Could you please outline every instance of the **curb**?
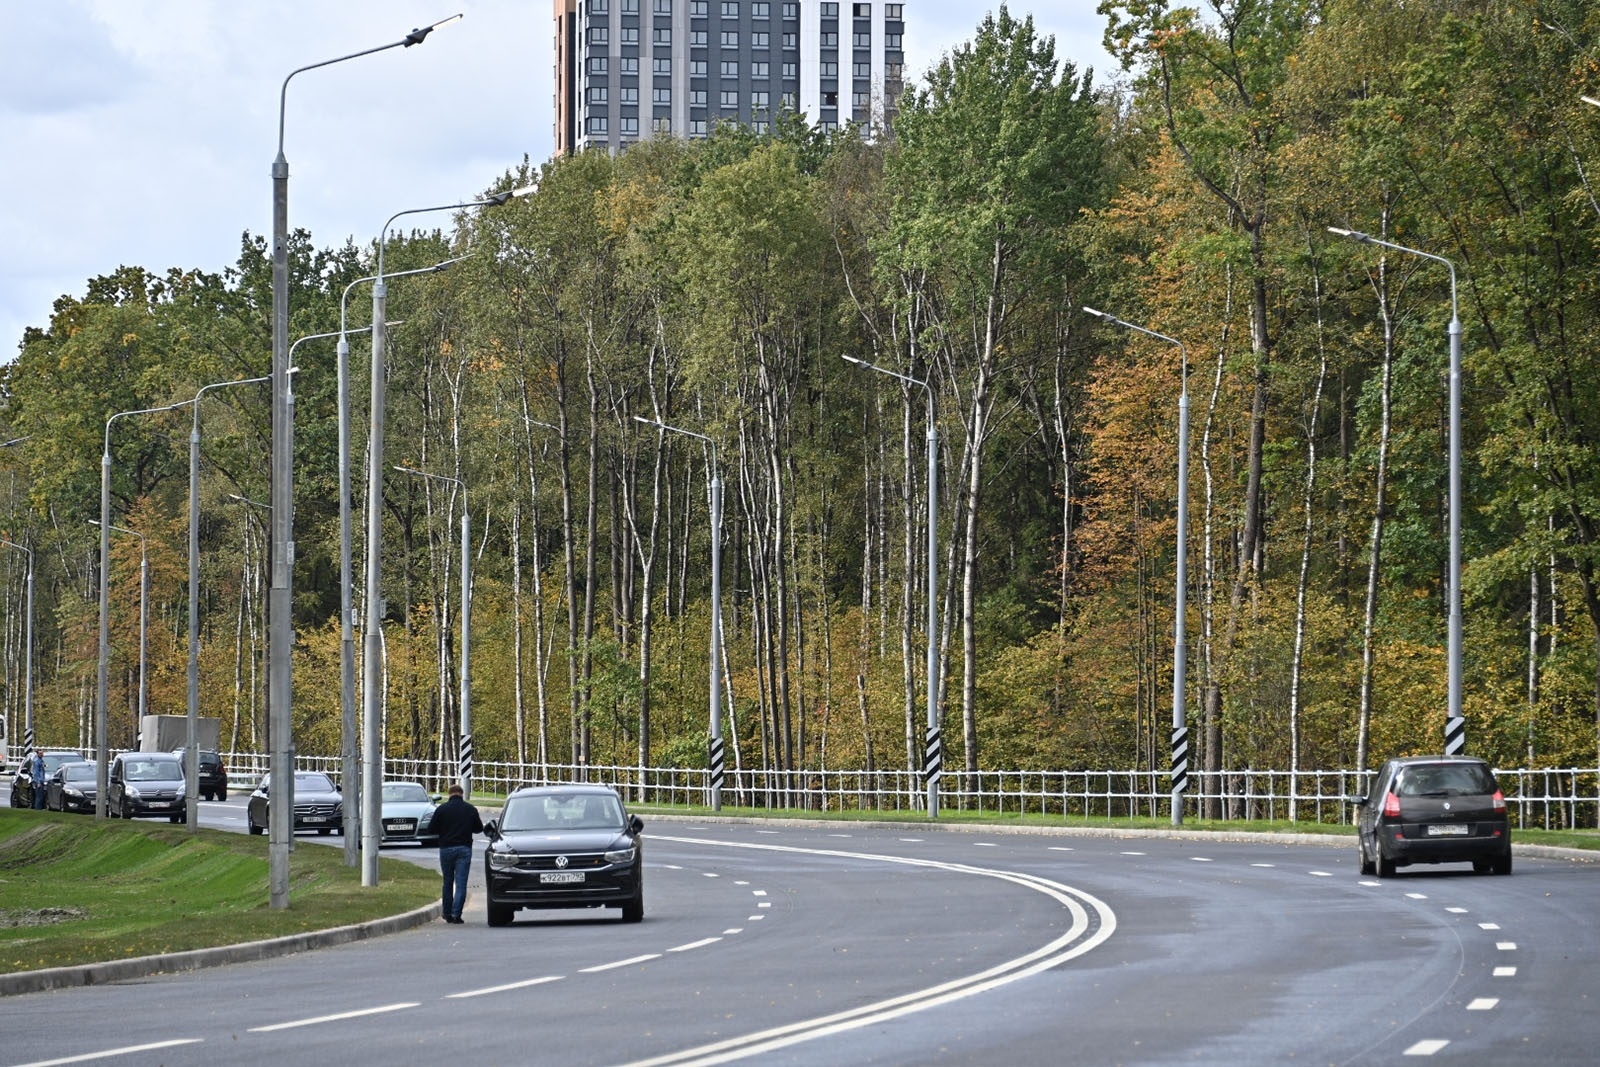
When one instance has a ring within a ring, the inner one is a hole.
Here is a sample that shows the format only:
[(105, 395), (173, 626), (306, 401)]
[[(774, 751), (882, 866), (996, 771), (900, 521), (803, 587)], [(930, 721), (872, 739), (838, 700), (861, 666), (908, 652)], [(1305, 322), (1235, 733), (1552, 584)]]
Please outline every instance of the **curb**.
[(368, 922), (246, 943), (82, 965), (0, 974), (0, 996), (96, 985), (272, 958), (366, 939), (405, 930), (434, 921), (440, 916), (443, 904), (436, 902), (409, 912)]

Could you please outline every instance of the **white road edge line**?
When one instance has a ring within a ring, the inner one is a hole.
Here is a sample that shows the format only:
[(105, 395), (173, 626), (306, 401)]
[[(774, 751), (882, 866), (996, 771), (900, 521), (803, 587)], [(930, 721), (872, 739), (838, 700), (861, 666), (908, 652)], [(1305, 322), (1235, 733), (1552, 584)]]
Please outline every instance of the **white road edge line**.
[[(1068, 929), (1054, 940), (1030, 952), (975, 974), (955, 979), (931, 987), (813, 1019), (637, 1061), (624, 1067), (705, 1067), (760, 1055), (821, 1037), (853, 1030), (976, 995), (1051, 969), (1091, 951), (1109, 939), (1116, 931), (1116, 915), (1108, 905), (1088, 893), (1034, 875), (933, 860), (785, 846), (738, 843), (671, 837), (676, 842), (876, 861), (992, 877), (1033, 889), (1054, 898), (1067, 909), (1072, 919)], [(1090, 909), (1094, 910), (1099, 926), (1091, 930)]]
[(419, 1002), (407, 1002), (322, 1016), (251, 1028), (246, 1032), (257, 1033), (265, 1033), (392, 1012), (419, 1007)]
[(114, 1056), (126, 1055), (198, 1043), (202, 1043), (204, 1039), (198, 1038), (172, 1040), (113, 1049), (61, 1058), (16, 1065), (16, 1067), (59, 1067), (63, 1065), (86, 1062)]
[(509, 991), (561, 980), (562, 976), (545, 976), (537, 978), (495, 986), (449, 994), (443, 999), (463, 999)]
[(704, 938), (697, 941), (674, 947), (667, 949), (668, 952), (682, 952), (691, 950), (719, 942), (723, 938), (714, 936)]

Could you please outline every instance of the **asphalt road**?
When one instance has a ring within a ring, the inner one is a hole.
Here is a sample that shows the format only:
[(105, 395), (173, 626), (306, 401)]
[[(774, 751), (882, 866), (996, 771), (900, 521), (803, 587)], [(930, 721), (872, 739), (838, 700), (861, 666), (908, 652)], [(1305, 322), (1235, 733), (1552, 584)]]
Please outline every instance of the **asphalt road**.
[[(1355, 847), (892, 828), (660, 820), (647, 825), (647, 911), (643, 924), (620, 924), (616, 911), (521, 913), (512, 928), (490, 930), (483, 921), (479, 859), (464, 926), (434, 926), (304, 954), (140, 981), (0, 998), (0, 1064), (87, 1063), (179, 1065), (465, 1061), (475, 1064), (680, 1065), (742, 1061), (775, 1065), (1395, 1063), (1399, 1062), (1592, 1064), (1600, 1023), (1588, 990), (1600, 975), (1600, 867), (1519, 855), (1513, 877), (1475, 876), (1466, 867), (1412, 868), (1387, 881), (1357, 875)], [(202, 806), (206, 824), (243, 826), (239, 800)], [(301, 837), (301, 848), (340, 838)]]

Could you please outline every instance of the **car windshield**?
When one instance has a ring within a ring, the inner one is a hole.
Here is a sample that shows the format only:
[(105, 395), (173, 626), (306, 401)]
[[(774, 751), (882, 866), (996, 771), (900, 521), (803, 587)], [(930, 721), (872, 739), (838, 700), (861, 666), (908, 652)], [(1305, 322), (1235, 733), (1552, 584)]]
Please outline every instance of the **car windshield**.
[(317, 792), (330, 793), (336, 791), (331, 779), (327, 775), (320, 773), (313, 773), (297, 772), (294, 777), (294, 789), (298, 792)]
[(386, 803), (429, 803), (429, 797), (426, 791), (421, 785), (413, 783), (385, 783), (382, 789), (382, 800)]
[(565, 794), (555, 793), (509, 798), (501, 819), (501, 829), (505, 831), (546, 830), (621, 829), (623, 822), (620, 803), (614, 795), (594, 794)]
[(1457, 796), (1490, 794), (1496, 790), (1492, 776), (1486, 768), (1477, 764), (1439, 764), (1414, 766), (1407, 769), (1400, 779), (1398, 793), (1402, 796)]
[(181, 779), (182, 775), (179, 765), (175, 760), (165, 759), (161, 760), (133, 760), (127, 762), (124, 777), (130, 781), (169, 781)]
[(82, 761), (82, 757), (75, 753), (48, 753), (43, 757), (47, 773), (52, 772), (65, 764)]
[(96, 768), (94, 763), (79, 762), (75, 763), (65, 764), (62, 769), (62, 778), (67, 781), (82, 781), (86, 780), (93, 781), (96, 777)]

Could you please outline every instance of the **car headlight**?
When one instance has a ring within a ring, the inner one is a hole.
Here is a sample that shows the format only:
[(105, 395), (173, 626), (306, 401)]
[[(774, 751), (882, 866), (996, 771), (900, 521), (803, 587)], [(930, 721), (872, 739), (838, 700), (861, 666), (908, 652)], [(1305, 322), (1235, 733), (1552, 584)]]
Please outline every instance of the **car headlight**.
[(637, 850), (635, 846), (630, 846), (626, 848), (606, 852), (604, 856), (607, 863), (619, 865), (632, 863), (636, 856)]
[(131, 799), (139, 800), (141, 795), (137, 787), (130, 785), (125, 785), (125, 796)]
[(506, 849), (491, 849), (488, 853), (489, 864), (492, 868), (501, 869), (511, 869), (516, 867), (520, 858), (517, 852)]
[(66, 795), (81, 799), (84, 795), (82, 790), (75, 788), (68, 787), (64, 791)]

